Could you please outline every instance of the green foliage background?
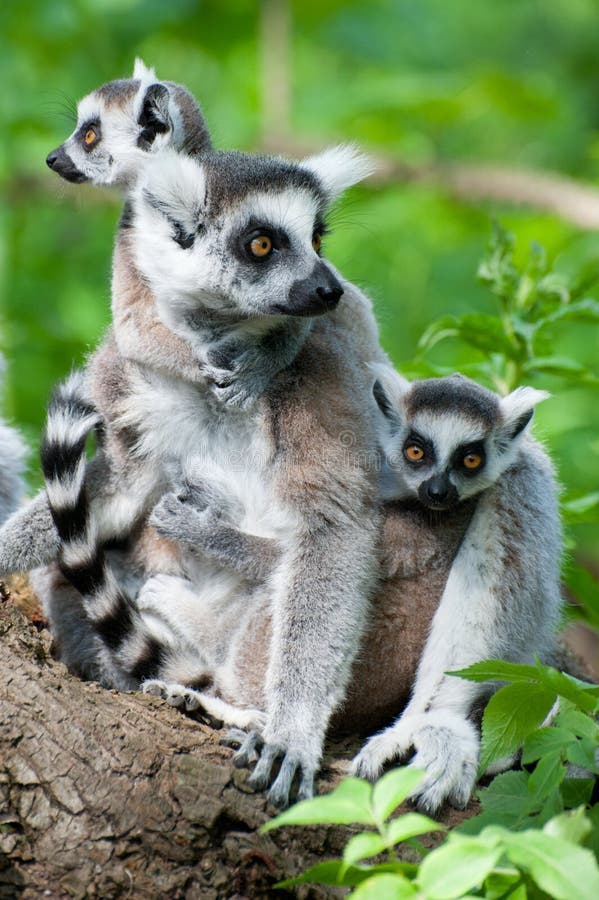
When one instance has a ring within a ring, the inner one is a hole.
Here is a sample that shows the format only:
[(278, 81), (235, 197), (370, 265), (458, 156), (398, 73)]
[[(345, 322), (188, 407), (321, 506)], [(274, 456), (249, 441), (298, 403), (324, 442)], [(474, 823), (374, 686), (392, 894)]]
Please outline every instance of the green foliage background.
[[(261, 111), (271, 91), (262, 73), (258, 35), (261, 4), (238, 0), (211, 3), (194, 0), (19, 0), (6, 0), (0, 10), (0, 108), (2, 116), (0, 246), (1, 341), (9, 362), (5, 406), (36, 448), (49, 389), (96, 344), (109, 319), (110, 253), (121, 198), (91, 188), (66, 186), (45, 168), (45, 155), (71, 132), (68, 104), (106, 80), (130, 73), (135, 54), (156, 67), (159, 76), (185, 83), (201, 100), (218, 146), (255, 148), (261, 140)], [(593, 0), (376, 0), (370, 2), (295, 0), (293, 10), (293, 135), (320, 144), (346, 138), (419, 167), (439, 161), (499, 162), (513, 167), (550, 168), (592, 182), (599, 180), (599, 9)], [(375, 300), (384, 345), (399, 366), (412, 360), (419, 335), (433, 319), (447, 313), (492, 312), (492, 297), (474, 278), (495, 215), (518, 236), (518, 252), (524, 259), (533, 238), (545, 245), (558, 270), (569, 274), (599, 256), (599, 235), (580, 231), (554, 217), (527, 210), (458, 202), (437, 185), (416, 182), (356, 188), (335, 215), (326, 251), (347, 277), (363, 285)], [(599, 407), (596, 387), (574, 386), (545, 375), (535, 383), (558, 393), (538, 410), (539, 433), (547, 437), (564, 482), (572, 493), (590, 491), (599, 469)], [(596, 368), (599, 340), (596, 325), (570, 324), (556, 336), (556, 351)], [(434, 350), (430, 358), (460, 368), (473, 353), (450, 341)], [(578, 535), (589, 551), (597, 532), (588, 528)]]

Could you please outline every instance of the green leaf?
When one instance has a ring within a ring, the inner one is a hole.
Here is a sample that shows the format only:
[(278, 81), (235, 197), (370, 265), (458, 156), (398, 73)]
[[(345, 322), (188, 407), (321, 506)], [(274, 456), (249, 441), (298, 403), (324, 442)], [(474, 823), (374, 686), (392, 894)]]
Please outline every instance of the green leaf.
[(424, 860), (420, 868), (417, 883), (427, 897), (433, 900), (451, 900), (462, 896), (465, 892), (482, 884), (503, 853), (501, 845), (497, 843), (488, 843), (479, 837), (473, 838), (451, 833), (444, 844), (429, 854)]
[[(582, 617), (594, 627), (599, 629), (599, 582), (588, 569), (573, 563), (568, 566), (565, 575), (565, 582), (569, 590), (576, 598), (582, 608), (581, 613)], [(595, 513), (595, 520), (599, 520), (599, 505)]]
[(572, 764), (578, 766), (595, 774), (599, 773), (599, 769), (597, 767), (596, 756), (598, 749), (597, 743), (594, 739), (588, 738), (581, 738), (570, 746), (567, 751), (567, 760)]
[(599, 895), (599, 868), (593, 855), (590, 851), (548, 834), (530, 829), (513, 836), (507, 831), (504, 838), (509, 858), (515, 864), (529, 873), (539, 887), (557, 900), (596, 900)]
[(395, 819), (390, 822), (387, 828), (387, 840), (389, 845), (394, 845), (400, 842), (416, 836), (435, 831), (445, 830), (445, 826), (421, 814), (410, 812)]
[(343, 861), (347, 867), (365, 859), (367, 859), (377, 855), (387, 848), (387, 841), (377, 832), (363, 832), (352, 837), (348, 842), (344, 849), (343, 856)]
[(565, 501), (562, 505), (562, 511), (565, 519), (568, 524), (576, 524), (588, 522), (595, 522), (599, 520), (599, 491)]
[(531, 733), (526, 739), (522, 756), (522, 763), (527, 764), (536, 760), (548, 754), (564, 751), (569, 744), (577, 739), (574, 733), (562, 727), (552, 726), (539, 728)]
[(581, 806), (580, 808), (562, 813), (552, 818), (543, 828), (543, 832), (550, 835), (575, 844), (582, 844), (591, 831), (592, 826), (585, 814), (585, 810)]
[(522, 348), (520, 343), (510, 340), (500, 318), (482, 313), (469, 313), (458, 317), (454, 316), (444, 316), (430, 325), (423, 334), (418, 344), (418, 351), (422, 353), (429, 350), (438, 343), (450, 337), (458, 338), (485, 353), (501, 353), (509, 358), (522, 358)]
[(595, 739), (599, 738), (599, 727), (593, 717), (577, 709), (567, 709), (558, 713), (555, 720), (556, 726), (562, 728), (570, 730), (577, 736)]
[(355, 778), (346, 778), (331, 793), (300, 802), (279, 814), (260, 829), (263, 833), (279, 827), (291, 825), (326, 824), (362, 824), (376, 826), (370, 806), (372, 792), (372, 785), (365, 781)]
[(599, 302), (590, 298), (585, 299), (564, 305), (554, 312), (549, 315), (538, 323), (538, 328), (543, 328), (556, 322), (566, 320), (586, 322), (599, 322)]
[(514, 889), (518, 890), (518, 886), (522, 879), (521, 873), (515, 869), (500, 871), (495, 871), (490, 874), (485, 881), (485, 888), (484, 897), (488, 900), (506, 900), (507, 897), (517, 897), (518, 895), (514, 893)]
[(565, 776), (566, 769), (562, 761), (561, 749), (543, 757), (537, 764), (528, 781), (528, 789), (531, 799), (531, 803), (535, 806), (539, 805), (557, 791)]
[(599, 686), (594, 685), (583, 682), (542, 663), (538, 660), (536, 665), (541, 683), (550, 691), (553, 691), (587, 712), (593, 712), (597, 704), (597, 696), (599, 692)]
[(537, 667), (533, 665), (518, 664), (499, 660), (488, 660), (475, 663), (464, 669), (450, 671), (445, 674), (457, 676), (476, 682), (497, 681), (504, 681), (512, 683), (538, 681), (539, 675)]
[(384, 822), (392, 812), (411, 795), (425, 777), (425, 771), (407, 766), (394, 769), (382, 776), (374, 786), (372, 794), (372, 810), (377, 822)]
[(595, 783), (595, 779), (591, 777), (587, 778), (579, 778), (567, 777), (563, 782), (561, 786), (561, 791), (564, 807), (571, 808), (576, 807), (581, 805), (585, 806), (590, 802)]
[(484, 772), (491, 762), (517, 750), (531, 731), (540, 725), (553, 705), (556, 695), (541, 685), (515, 683), (502, 688), (491, 697), (483, 715), (480, 771)]
[(376, 874), (362, 882), (359, 886), (351, 895), (356, 900), (407, 900), (418, 896), (418, 892), (411, 882), (400, 875), (386, 874)]
[(293, 878), (277, 883), (274, 887), (283, 888), (299, 884), (310, 883), (351, 887), (359, 884), (371, 876), (372, 868), (345, 867), (341, 860), (330, 860), (313, 865), (303, 873)]
[(527, 374), (538, 372), (559, 376), (566, 379), (578, 382), (592, 382), (595, 378), (584, 365), (568, 357), (558, 355), (549, 357), (534, 357), (526, 361), (522, 367), (524, 373)]

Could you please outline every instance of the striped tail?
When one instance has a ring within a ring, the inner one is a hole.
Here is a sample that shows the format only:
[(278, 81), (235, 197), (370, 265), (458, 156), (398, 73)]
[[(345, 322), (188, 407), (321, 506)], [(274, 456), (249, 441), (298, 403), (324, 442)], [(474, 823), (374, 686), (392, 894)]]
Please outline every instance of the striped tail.
[(100, 665), (108, 686), (124, 689), (133, 689), (146, 679), (159, 675), (172, 647), (172, 636), (161, 623), (149, 621), (120, 587), (106, 555), (103, 537), (99, 533), (87, 491), (86, 443), (91, 431), (102, 432), (102, 420), (98, 412), (85, 398), (83, 372), (74, 372), (54, 393), (49, 404), (47, 423), (42, 442), (41, 460), (50, 510), (61, 541), (58, 563), (63, 576), (80, 592), (86, 615), (100, 642)]

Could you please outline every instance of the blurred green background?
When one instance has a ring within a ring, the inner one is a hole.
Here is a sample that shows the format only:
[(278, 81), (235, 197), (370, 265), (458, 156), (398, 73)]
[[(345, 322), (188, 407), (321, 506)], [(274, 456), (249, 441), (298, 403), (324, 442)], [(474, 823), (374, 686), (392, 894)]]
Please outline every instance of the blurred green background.
[[(111, 247), (121, 201), (115, 193), (64, 184), (45, 167), (45, 155), (72, 131), (74, 101), (107, 80), (130, 74), (135, 55), (141, 55), (161, 77), (185, 83), (201, 101), (217, 146), (253, 149), (284, 144), (293, 152), (348, 138), (403, 166), (392, 178), (354, 189), (334, 216), (325, 251), (347, 277), (363, 286), (374, 299), (385, 346), (397, 364), (409, 367), (420, 333), (443, 313), (494, 312), (494, 299), (474, 278), (495, 216), (518, 237), (517, 254), (525, 258), (532, 238), (544, 244), (558, 271), (573, 272), (599, 258), (599, 234), (530, 207), (505, 205), (452, 191), (439, 165), (496, 163), (513, 170), (553, 170), (593, 185), (599, 183), (599, 7), (595, 0), (411, 0), (266, 2), (174, 0), (19, 0), (5, 0), (0, 11), (0, 61), (2, 128), (0, 179), (4, 199), (0, 219), (1, 345), (9, 361), (4, 401), (8, 415), (22, 427), (35, 451), (50, 387), (94, 346), (109, 320), (109, 280)], [(544, 376), (533, 382), (556, 393), (538, 412), (539, 433), (547, 439), (570, 495), (594, 490), (599, 472), (599, 396), (596, 387)], [(565, 324), (555, 335), (554, 352), (574, 357), (597, 371), (599, 336), (596, 324)], [(472, 351), (454, 341), (433, 350), (430, 358), (458, 368), (471, 358)], [(597, 556), (597, 528), (583, 525), (576, 533), (585, 553)], [(36, 459), (32, 456), (32, 482), (36, 480)]]

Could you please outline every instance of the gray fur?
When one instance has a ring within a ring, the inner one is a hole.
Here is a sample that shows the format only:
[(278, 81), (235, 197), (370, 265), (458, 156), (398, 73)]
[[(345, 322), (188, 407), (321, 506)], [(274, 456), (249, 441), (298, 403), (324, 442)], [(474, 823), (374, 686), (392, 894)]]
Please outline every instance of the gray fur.
[[(486, 463), (480, 475), (454, 480), (458, 502), (476, 503), (474, 513), (455, 558), (420, 663), (410, 702), (394, 725), (370, 739), (353, 764), (353, 771), (362, 777), (377, 778), (386, 762), (409, 759), (428, 773), (416, 796), (420, 806), (434, 813), (445, 800), (462, 807), (470, 797), (477, 771), (479, 735), (470, 717), (495, 686), (475, 684), (444, 674), (485, 659), (498, 658), (520, 663), (533, 661), (535, 655), (549, 660), (554, 652), (561, 607), (560, 584), (561, 532), (553, 467), (543, 449), (517, 424), (530, 419), (534, 404), (546, 396), (531, 389), (521, 389), (505, 398), (497, 398), (467, 380), (446, 379), (409, 386), (403, 379), (376, 369), (387, 389), (388, 408), (383, 410), (385, 425), (392, 435), (386, 447), (394, 452), (391, 468), (399, 496), (423, 496), (417, 479), (431, 478), (431, 472), (455, 459), (452, 448), (467, 445), (474, 434), (486, 450)], [(413, 428), (427, 441), (429, 460), (411, 466), (403, 451)], [(447, 405), (430, 401), (451, 391), (452, 399)]]
[[(24, 441), (16, 429), (8, 425), (0, 418), (0, 526), (17, 507), (23, 496), (25, 487), (23, 477), (27, 452)], [(4, 370), (4, 360), (0, 355), (0, 387)], [(2, 571), (0, 566), (0, 575)]]

